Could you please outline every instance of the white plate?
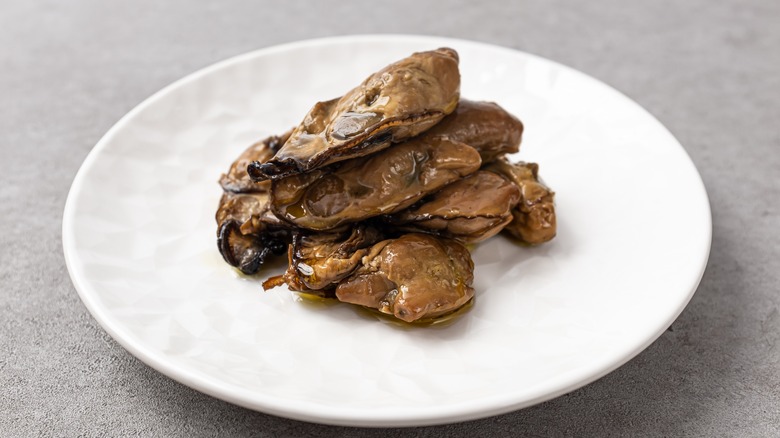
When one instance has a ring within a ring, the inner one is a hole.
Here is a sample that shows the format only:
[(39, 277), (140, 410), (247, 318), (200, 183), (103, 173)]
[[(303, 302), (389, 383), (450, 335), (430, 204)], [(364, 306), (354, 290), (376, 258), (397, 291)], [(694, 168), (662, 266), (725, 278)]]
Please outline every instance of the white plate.
[[(212, 65), (163, 89), (127, 114), (101, 139), (84, 162), (71, 188), (63, 219), (63, 248), (73, 283), (90, 312), (119, 343), (150, 366), (188, 386), (236, 404), (277, 415), (321, 423), (380, 426), (425, 425), (473, 419), (519, 409), (571, 391), (610, 372), (643, 350), (673, 322), (694, 293), (705, 267), (711, 239), (711, 217), (706, 193), (697, 171), (678, 142), (655, 118), (619, 92), (577, 71), (523, 52), (462, 40), (409, 36), (355, 36), (301, 42), (257, 51)], [(258, 279), (243, 278), (222, 261), (216, 247), (214, 214), (221, 191), (215, 180), (249, 143), (297, 124), (315, 101), (338, 96), (384, 65), (417, 51), (450, 45), (460, 53), (463, 97), (495, 101), (524, 120), (526, 130), (519, 158), (540, 163), (541, 175), (556, 192), (559, 232), (554, 242), (532, 249), (519, 247), (499, 236), (474, 249), (476, 302), (471, 310), (449, 326), (406, 329), (372, 318), (348, 305), (314, 306), (282, 288), (263, 294)]]

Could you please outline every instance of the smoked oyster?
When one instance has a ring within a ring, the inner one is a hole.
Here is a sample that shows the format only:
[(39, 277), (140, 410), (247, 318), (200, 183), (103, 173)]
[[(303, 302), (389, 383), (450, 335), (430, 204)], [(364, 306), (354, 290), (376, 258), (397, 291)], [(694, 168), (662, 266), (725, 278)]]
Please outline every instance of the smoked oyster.
[(471, 146), (442, 137), (419, 136), (372, 155), (347, 161), (336, 165), (334, 170), (317, 170), (273, 181), (271, 193), (273, 210), (278, 217), (299, 227), (315, 230), (329, 230), (346, 223), (357, 222), (371, 217), (397, 212), (415, 203), (424, 197), (457, 180), (478, 170), (481, 163), (479, 153)]
[(361, 265), (348, 277), (340, 282), (335, 293), (340, 301), (373, 308), (407, 322), (411, 322), (426, 318), (434, 318), (456, 310), (473, 298), (473, 262), (467, 249), (458, 242), (429, 235), (412, 233), (404, 235), (396, 239), (388, 239), (375, 244), (361, 260)]
[(248, 176), (247, 167), (251, 162), (264, 162), (272, 158), (274, 155), (288, 139), (292, 131), (291, 130), (280, 136), (271, 136), (255, 143), (245, 150), (231, 165), (229, 171), (221, 176), (219, 182), (223, 190), (235, 193), (248, 193), (269, 191), (270, 187), (270, 182), (255, 182)]
[(495, 103), (460, 100), (460, 76), (456, 51), (444, 47), (433, 51), (416, 53), (377, 72), (340, 98), (316, 103), (298, 127), (280, 136), (266, 138), (247, 149), (219, 179), (224, 192), (216, 214), (218, 247), (225, 261), (248, 275), (256, 273), (269, 256), (288, 254), (287, 272), (264, 281), (264, 289), (286, 284), (290, 290), (372, 308), (407, 322), (437, 318), (461, 308), (473, 299), (473, 262), (465, 244), (483, 241), (504, 229), (530, 245), (552, 240), (556, 232), (553, 192), (538, 180), (538, 165), (531, 163), (510, 164), (504, 156), (519, 151), (524, 127), (520, 121)]
[(270, 159), (274, 153), (289, 136), (290, 131), (280, 136), (271, 136), (250, 146), (232, 163), (228, 172), (222, 175), (219, 182), (224, 191), (215, 217), (217, 224), (217, 246), (225, 261), (246, 274), (255, 274), (270, 255), (283, 255), (290, 238), (290, 226), (277, 218), (270, 209), (270, 182), (255, 182), (250, 179), (245, 169), (250, 161)]
[(522, 138), (524, 127), (521, 121), (495, 103), (461, 99), (456, 110), (423, 135), (431, 137), (441, 136), (470, 145), (480, 153), (483, 163), (488, 163), (504, 155), (518, 152)]
[(555, 237), (557, 230), (557, 225), (554, 201), (554, 192), (540, 181), (538, 175), (539, 164), (522, 162), (511, 164), (505, 158), (494, 162), (485, 167), (485, 170), (496, 173), (516, 185), (520, 190), (521, 197), (520, 201), (512, 211), (513, 219), (504, 229), (517, 238), (527, 243), (534, 245), (546, 242)]
[(281, 178), (290, 175), (309, 171), (336, 162), (375, 153), (394, 143), (417, 135), (432, 127), (455, 109), (459, 101), (460, 78), (457, 52), (448, 48), (441, 48), (437, 50), (417, 53), (390, 65), (368, 77), (363, 83), (340, 98), (315, 104), (299, 126), (295, 128), (290, 137), (272, 159), (264, 162), (258, 161), (251, 163), (248, 169), (250, 177), (256, 181)]
[[(374, 227), (368, 225), (358, 224), (343, 231), (311, 234), (301, 233), (295, 233), (288, 249), (288, 268), (281, 279), (292, 290), (301, 292), (324, 291), (318, 294), (332, 293), (339, 281), (351, 274), (360, 264), (363, 257), (367, 254), (370, 247), (384, 238), (384, 234)], [(271, 279), (264, 287), (278, 285), (278, 279)]]
[(224, 192), (215, 218), (218, 224), (217, 237), (218, 248), (225, 261), (246, 274), (255, 274), (270, 255), (283, 255), (290, 239), (291, 227), (274, 216), (270, 209), (269, 193), (238, 193)]
[(427, 197), (417, 204), (388, 217), (386, 222), (402, 230), (431, 233), (455, 239), (465, 243), (475, 243), (488, 239), (502, 230), (513, 218), (512, 211), (520, 200), (520, 191), (515, 184), (500, 176), (488, 171), (480, 171), (455, 182)]

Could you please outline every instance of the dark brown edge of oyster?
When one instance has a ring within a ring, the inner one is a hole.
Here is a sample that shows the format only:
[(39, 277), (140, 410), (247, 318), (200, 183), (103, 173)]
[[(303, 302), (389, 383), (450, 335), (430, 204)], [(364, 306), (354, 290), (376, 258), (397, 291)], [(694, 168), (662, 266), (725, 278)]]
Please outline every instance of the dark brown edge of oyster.
[[(276, 235), (272, 234), (268, 236), (241, 235), (239, 222), (235, 220), (228, 220), (220, 225), (218, 232), (217, 243), (220, 253), (225, 261), (230, 265), (237, 268), (243, 273), (249, 275), (256, 274), (269, 255), (282, 255), (286, 250), (287, 244)], [(230, 233), (235, 233), (243, 237), (254, 240), (258, 249), (248, 262), (240, 263), (233, 251), (230, 242)]]

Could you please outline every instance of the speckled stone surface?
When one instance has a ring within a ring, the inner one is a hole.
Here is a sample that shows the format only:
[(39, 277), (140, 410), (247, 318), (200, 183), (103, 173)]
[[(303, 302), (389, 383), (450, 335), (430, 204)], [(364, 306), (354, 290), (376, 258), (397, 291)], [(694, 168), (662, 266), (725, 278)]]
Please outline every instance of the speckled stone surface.
[[(351, 0), (335, 2), (127, 2), (120, 4), (94, 1), (4, 2), (0, 10), (0, 223), (0, 436), (99, 436), (108, 435), (173, 436), (563, 436), (613, 435), (684, 436), (774, 436), (780, 434), (780, 176), (780, 50), (780, 6), (775, 2), (646, 2), (628, 7), (623, 2), (401, 2), (380, 4)], [(650, 111), (675, 134), (697, 165), (709, 193), (713, 215), (713, 242), (709, 265), (695, 297), (671, 329), (631, 362), (591, 385), (535, 407), (492, 418), (440, 427), (380, 430), (323, 426), (283, 419), (243, 409), (196, 392), (152, 370), (125, 351), (100, 328), (81, 303), (67, 275), (61, 248), (61, 217), (68, 188), (86, 154), (111, 125), (135, 105), (170, 82), (211, 63), (247, 51), (290, 41), (351, 33), (408, 33), (442, 35), (488, 42), (531, 52), (577, 68), (619, 89)]]

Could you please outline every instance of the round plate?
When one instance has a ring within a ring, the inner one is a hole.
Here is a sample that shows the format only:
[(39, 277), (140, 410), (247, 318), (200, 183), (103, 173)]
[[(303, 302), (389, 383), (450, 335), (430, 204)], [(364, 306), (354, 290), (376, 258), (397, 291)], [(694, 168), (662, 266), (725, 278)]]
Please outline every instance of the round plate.
[[(215, 64), (168, 86), (125, 115), (96, 145), (80, 169), (69, 194), (63, 221), (63, 247), (71, 278), (85, 305), (110, 335), (141, 360), (179, 382), (216, 397), (259, 411), (314, 422), (363, 426), (424, 425), (468, 420), (515, 410), (561, 395), (605, 375), (643, 350), (673, 322), (693, 295), (706, 265), (711, 238), (711, 217), (706, 193), (698, 173), (679, 143), (657, 120), (621, 93), (575, 70), (526, 53), (468, 41), (417, 36), (354, 36), (301, 42), (257, 51)], [(216, 179), (250, 143), (298, 124), (313, 104), (343, 94), (379, 68), (416, 51), (452, 46), (461, 54), (462, 97), (494, 101), (520, 118), (526, 126), (521, 152), (514, 158), (540, 163), (540, 176), (557, 192), (558, 236), (549, 244), (527, 249), (500, 235), (474, 248), (476, 297), (474, 307), (449, 324), (420, 327), (400, 326), (344, 303), (326, 305), (308, 301), (282, 288), (263, 293), (259, 282), (285, 268), (280, 264), (255, 278), (243, 277), (223, 262), (217, 250), (214, 215), (221, 192)]]

